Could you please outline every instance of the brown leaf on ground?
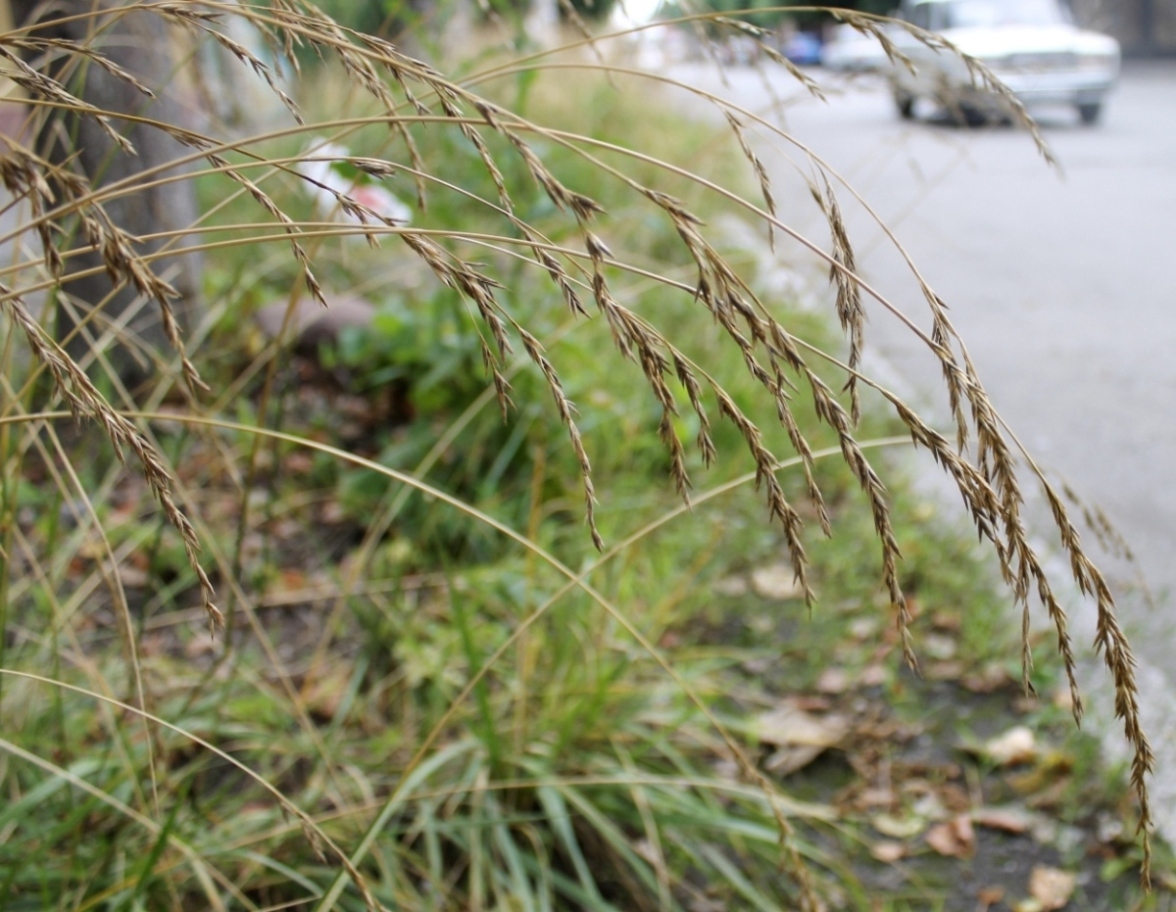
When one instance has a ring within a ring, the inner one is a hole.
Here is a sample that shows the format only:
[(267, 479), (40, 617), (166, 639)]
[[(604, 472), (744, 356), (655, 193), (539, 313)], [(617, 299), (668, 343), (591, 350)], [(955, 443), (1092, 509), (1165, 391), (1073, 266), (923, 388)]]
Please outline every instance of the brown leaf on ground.
[(979, 890), (977, 894), (978, 906), (977, 912), (986, 912), (991, 907), (1001, 902), (1005, 895), (1005, 889), (998, 887), (987, 887)]
[(961, 686), (974, 693), (991, 693), (1009, 684), (1012, 679), (1001, 662), (989, 662), (978, 671), (964, 676), (960, 680)]
[(758, 740), (762, 743), (776, 747), (797, 746), (813, 746), (823, 748), (835, 746), (845, 738), (850, 728), (848, 720), (842, 716), (834, 714), (817, 715), (802, 708), (796, 700), (785, 700), (778, 708), (762, 714), (755, 720), (754, 729)]
[(972, 797), (964, 787), (950, 783), (937, 785), (937, 792), (942, 805), (950, 812), (958, 814), (970, 811), (973, 803)]
[(1020, 834), (1025, 832), (1033, 825), (1033, 815), (1029, 810), (1019, 807), (987, 807), (974, 810), (971, 815), (974, 825), (1013, 834)]
[(859, 677), (859, 683), (864, 687), (879, 686), (883, 684), (887, 681), (889, 675), (885, 666), (881, 664), (873, 664), (866, 667)]
[(928, 845), (940, 855), (959, 858), (968, 858), (975, 852), (975, 834), (969, 815), (959, 815), (948, 822), (935, 825), (927, 832), (925, 839)]
[(889, 809), (895, 807), (900, 799), (894, 789), (887, 787), (869, 787), (864, 789), (853, 798), (852, 803), (853, 807), (859, 810)]
[(850, 675), (845, 669), (838, 667), (833, 667), (825, 670), (820, 676), (815, 684), (815, 688), (819, 693), (833, 695), (845, 693), (853, 683)]
[(927, 665), (925, 675), (928, 680), (939, 681), (958, 681), (964, 672), (964, 663), (957, 661), (937, 661)]
[(880, 628), (880, 622), (878, 618), (874, 616), (858, 617), (851, 621), (849, 625), (849, 631), (852, 637), (858, 641), (872, 640), (876, 637)]
[(1063, 909), (1068, 903), (1076, 887), (1077, 879), (1075, 874), (1055, 868), (1044, 866), (1036, 866), (1031, 873), (1029, 884), (1029, 893), (1037, 901), (1044, 912)]
[(850, 723), (845, 717), (835, 714), (816, 714), (808, 709), (828, 705), (819, 698), (810, 700), (787, 699), (776, 709), (760, 715), (754, 722), (753, 729), (760, 743), (777, 748), (764, 764), (765, 770), (779, 776), (785, 776), (808, 765), (827, 749), (841, 743), (850, 732)]
[(942, 633), (930, 633), (923, 637), (920, 645), (923, 652), (932, 659), (943, 662), (947, 662), (955, 658), (957, 651), (957, 643), (953, 637)]
[(889, 864), (900, 860), (908, 853), (904, 843), (892, 840), (882, 840), (870, 846), (870, 855), (878, 861)]
[(792, 563), (782, 562), (755, 570), (751, 576), (751, 586), (754, 593), (762, 598), (781, 601), (802, 598), (805, 590), (796, 579)]
[(1025, 726), (1016, 726), (985, 742), (981, 751), (986, 757), (999, 766), (1012, 766), (1033, 761), (1037, 754), (1037, 748), (1035, 736), (1032, 730)]

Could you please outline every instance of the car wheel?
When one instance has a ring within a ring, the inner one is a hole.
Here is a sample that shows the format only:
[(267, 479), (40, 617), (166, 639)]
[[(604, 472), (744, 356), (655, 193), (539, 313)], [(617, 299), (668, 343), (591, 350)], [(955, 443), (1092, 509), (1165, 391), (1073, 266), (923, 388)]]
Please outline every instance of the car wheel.
[(961, 102), (953, 106), (950, 113), (955, 121), (962, 126), (973, 127), (980, 127), (988, 125), (994, 122), (995, 118), (991, 116), (987, 110), (976, 105)]
[(1077, 109), (1081, 120), (1083, 124), (1091, 125), (1096, 123), (1099, 119), (1101, 114), (1102, 106), (1100, 102), (1095, 102), (1091, 103), (1082, 103), (1077, 105)]
[(914, 116), (915, 97), (903, 91), (895, 90), (893, 94), (894, 102), (900, 117), (904, 120), (911, 120)]

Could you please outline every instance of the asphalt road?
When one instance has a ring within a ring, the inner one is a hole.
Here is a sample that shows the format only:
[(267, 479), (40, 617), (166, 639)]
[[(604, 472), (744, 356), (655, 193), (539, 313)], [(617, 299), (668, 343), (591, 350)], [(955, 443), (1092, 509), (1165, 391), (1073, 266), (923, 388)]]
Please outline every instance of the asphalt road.
[[(804, 102), (785, 108), (786, 128), (852, 183), (896, 234), (928, 281), (946, 302), (998, 409), (1042, 465), (1101, 508), (1127, 539), (1157, 600), (1153, 608), (1127, 594), (1120, 611), (1145, 666), (1141, 673), (1146, 704), (1169, 718), (1176, 679), (1176, 626), (1169, 618), (1176, 599), (1176, 207), (1176, 62), (1129, 64), (1099, 126), (1083, 127), (1069, 109), (1036, 111), (1063, 173), (1046, 166), (1025, 132), (1011, 128), (963, 129), (930, 119), (910, 124), (899, 121), (883, 82), (857, 81), (827, 104)], [(927, 310), (907, 267), (868, 215), (841, 192), (863, 277), (927, 329)], [(866, 342), (889, 363), (915, 397), (943, 416), (940, 372), (922, 344), (890, 314), (872, 304)], [(809, 170), (802, 154), (777, 139), (764, 139), (759, 147), (775, 180), (783, 218), (828, 249), (828, 233), (797, 173)], [(769, 103), (762, 75), (745, 69), (731, 74), (725, 96), (762, 113)], [(1161, 780), (1176, 770), (1176, 720), (1156, 717), (1150, 727), (1161, 748)], [(1111, 575), (1127, 581), (1132, 568), (1110, 561)], [(797, 94), (783, 75), (770, 80), (794, 100)], [(1176, 836), (1176, 811), (1164, 829)]]
[[(1176, 62), (1130, 65), (1097, 128), (1084, 127), (1069, 109), (1036, 111), (1062, 171), (1049, 168), (1024, 132), (1010, 128), (962, 129), (935, 120), (901, 123), (881, 82), (854, 82), (828, 103), (791, 104), (785, 112), (786, 128), (856, 188), (897, 236), (929, 282), (947, 304), (994, 401), (1038, 461), (1103, 509), (1131, 544), (1149, 583), (1160, 599), (1176, 589), (1176, 233)], [(926, 329), (927, 312), (908, 267), (868, 215), (842, 190), (841, 199), (864, 277)], [(882, 308), (872, 304), (866, 340), (923, 396), (939, 402), (940, 373), (920, 341)], [(829, 235), (796, 173), (807, 169), (802, 154), (766, 139), (789, 157), (766, 153), (785, 220), (827, 248)], [(736, 71), (727, 95), (760, 112), (767, 103), (760, 74)], [(1165, 662), (1176, 650), (1176, 634), (1162, 643), (1142, 643)]]

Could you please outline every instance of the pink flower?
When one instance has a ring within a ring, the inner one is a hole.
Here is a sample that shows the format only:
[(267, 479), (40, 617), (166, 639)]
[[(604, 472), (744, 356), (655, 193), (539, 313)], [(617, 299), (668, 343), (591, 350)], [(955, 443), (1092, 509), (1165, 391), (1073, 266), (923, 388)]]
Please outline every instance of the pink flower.
[[(308, 179), (304, 184), (320, 215), (326, 219), (360, 225), (365, 223), (357, 213), (346, 211), (339, 197), (344, 196), (379, 216), (399, 225), (408, 225), (412, 218), (412, 210), (393, 193), (376, 184), (366, 182), (366, 175), (357, 182), (336, 169), (335, 164), (346, 164), (351, 157), (350, 149), (338, 144), (315, 142), (306, 150), (307, 159), (298, 164), (297, 170)], [(369, 216), (368, 223), (373, 221)]]

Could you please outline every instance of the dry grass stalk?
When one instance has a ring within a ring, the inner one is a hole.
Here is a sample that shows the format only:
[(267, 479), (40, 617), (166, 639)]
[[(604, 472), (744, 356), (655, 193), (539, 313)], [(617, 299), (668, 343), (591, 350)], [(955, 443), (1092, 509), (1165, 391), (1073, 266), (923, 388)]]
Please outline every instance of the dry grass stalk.
[(168, 520), (180, 534), (189, 564), (198, 581), (207, 618), (212, 629), (223, 626), (223, 618), (214, 603), (214, 589), (199, 560), (200, 546), (191, 523), (176, 504), (172, 492), (172, 479), (165, 466), (165, 460), (131, 422), (113, 409), (77, 364), (47, 335), (18, 294), (0, 283), (0, 302), (16, 325), (23, 331), (31, 352), (53, 377), (56, 388), (76, 417), (90, 417), (100, 424), (121, 457), (128, 448), (140, 463), (147, 481)]

